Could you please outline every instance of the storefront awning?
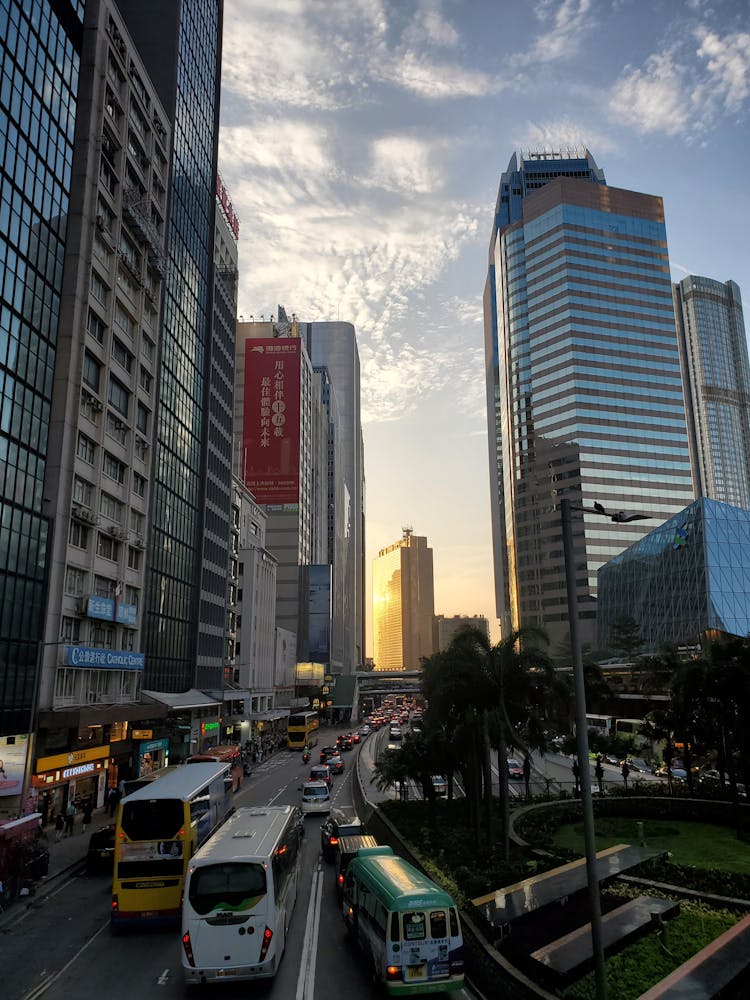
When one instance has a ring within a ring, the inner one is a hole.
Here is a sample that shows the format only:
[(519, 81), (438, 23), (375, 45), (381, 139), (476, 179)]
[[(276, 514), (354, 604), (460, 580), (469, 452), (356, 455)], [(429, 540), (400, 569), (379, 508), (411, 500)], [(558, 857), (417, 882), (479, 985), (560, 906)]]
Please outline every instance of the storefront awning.
[(191, 689), (187, 691), (175, 693), (144, 690), (141, 693), (143, 697), (148, 698), (158, 703), (165, 705), (172, 711), (184, 711), (207, 708), (221, 708), (222, 702), (215, 700), (203, 692), (196, 689)]

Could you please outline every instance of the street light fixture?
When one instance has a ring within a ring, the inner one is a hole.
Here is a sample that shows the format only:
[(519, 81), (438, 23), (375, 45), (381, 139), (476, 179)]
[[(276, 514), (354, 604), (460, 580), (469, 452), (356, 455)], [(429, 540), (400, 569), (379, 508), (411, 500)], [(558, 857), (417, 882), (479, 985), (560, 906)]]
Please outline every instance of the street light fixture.
[(589, 899), (592, 944), (597, 1000), (606, 1000), (607, 994), (603, 947), (601, 906), (597, 871), (595, 835), (589, 756), (588, 734), (586, 722), (586, 700), (577, 601), (576, 575), (571, 514), (573, 510), (608, 517), (615, 523), (628, 523), (635, 520), (648, 519), (651, 515), (608, 511), (596, 501), (591, 508), (572, 503), (569, 499), (561, 498), (560, 503), (569, 623), (573, 666), (577, 751), (584, 832), (584, 841)]

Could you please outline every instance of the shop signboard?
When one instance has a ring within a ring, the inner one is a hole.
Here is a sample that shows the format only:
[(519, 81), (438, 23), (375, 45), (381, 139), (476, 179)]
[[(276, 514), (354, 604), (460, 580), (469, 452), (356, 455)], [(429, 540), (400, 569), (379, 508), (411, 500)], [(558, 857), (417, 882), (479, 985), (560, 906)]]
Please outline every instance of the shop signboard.
[(85, 749), (79, 750), (38, 758), (36, 765), (36, 771), (50, 771), (106, 758), (110, 756), (110, 745), (103, 745)]
[(21, 795), (22, 789), (28, 743), (28, 734), (17, 734), (13, 735), (0, 737), (0, 796)]
[(142, 740), (149, 740), (153, 738), (153, 729), (133, 729), (130, 734), (132, 739), (137, 741)]
[(145, 657), (143, 653), (123, 650), (113, 650), (93, 647), (71, 646), (64, 646), (64, 661), (67, 666), (86, 668), (135, 670), (143, 670), (145, 665)]
[(204, 736), (208, 734), (214, 733), (218, 733), (219, 728), (219, 724), (218, 720), (214, 720), (216, 721), (201, 722), (201, 735)]
[(112, 598), (106, 598), (96, 595), (88, 595), (85, 599), (85, 615), (89, 618), (108, 621), (116, 621), (121, 624), (135, 626), (137, 621), (137, 606), (117, 601)]

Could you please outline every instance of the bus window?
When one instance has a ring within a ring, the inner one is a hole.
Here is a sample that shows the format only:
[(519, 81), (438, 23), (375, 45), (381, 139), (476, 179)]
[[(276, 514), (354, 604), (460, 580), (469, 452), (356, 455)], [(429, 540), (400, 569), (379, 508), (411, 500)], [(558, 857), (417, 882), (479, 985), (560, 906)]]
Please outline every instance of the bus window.
[(399, 914), (396, 912), (392, 912), (390, 916), (391, 921), (390, 936), (390, 941), (396, 943), (400, 941), (400, 937)]
[(453, 939), (459, 936), (458, 916), (455, 908), (451, 907), (449, 912), (450, 916), (450, 934)]
[(413, 940), (424, 940), (426, 936), (426, 921), (425, 914), (420, 912), (410, 912), (403, 915), (404, 936), (406, 941)]
[(122, 830), (131, 841), (151, 840), (162, 841), (177, 837), (182, 827), (184, 814), (182, 803), (176, 799), (130, 801), (126, 799), (123, 803), (121, 823)]
[(224, 908), (236, 911), (251, 909), (267, 891), (265, 870), (262, 864), (240, 863), (225, 863), (196, 868), (190, 881), (189, 894), (190, 904), (197, 913), (203, 916), (215, 909)]
[(443, 938), (447, 937), (447, 922), (445, 910), (430, 911), (430, 934), (432, 938)]

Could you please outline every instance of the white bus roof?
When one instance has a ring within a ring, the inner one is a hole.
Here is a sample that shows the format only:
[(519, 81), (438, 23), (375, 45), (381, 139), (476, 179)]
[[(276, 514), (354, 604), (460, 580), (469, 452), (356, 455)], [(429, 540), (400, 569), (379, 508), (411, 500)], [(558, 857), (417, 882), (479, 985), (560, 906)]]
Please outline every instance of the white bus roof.
[(174, 799), (187, 799), (199, 792), (210, 781), (228, 771), (229, 767), (227, 763), (205, 762), (176, 767), (174, 769), (127, 796), (122, 800), (129, 802), (167, 798)]
[(243, 807), (236, 810), (229, 818), (195, 854), (190, 863), (191, 869), (198, 864), (210, 864), (233, 860), (242, 861), (261, 861), (269, 858), (285, 826), (296, 810), (294, 806)]

